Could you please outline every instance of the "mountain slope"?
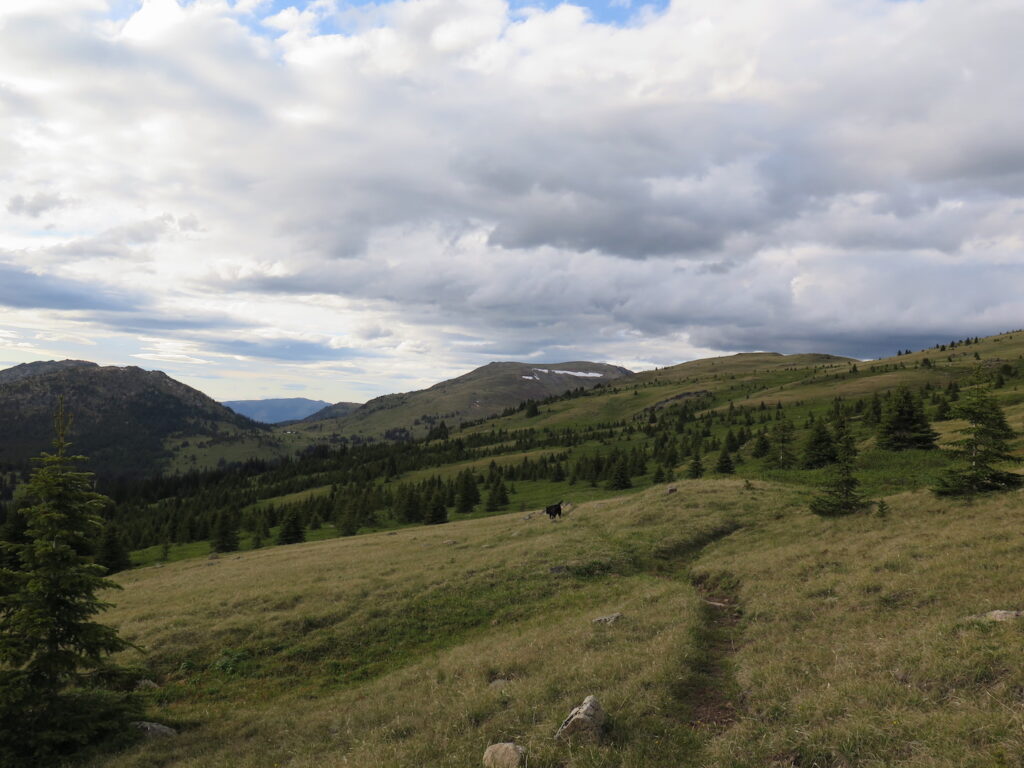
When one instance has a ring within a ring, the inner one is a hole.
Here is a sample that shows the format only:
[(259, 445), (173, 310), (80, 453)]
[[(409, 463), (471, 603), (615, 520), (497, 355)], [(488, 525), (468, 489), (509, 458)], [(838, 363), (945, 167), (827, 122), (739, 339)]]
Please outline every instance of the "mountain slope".
[(73, 420), (70, 435), (74, 451), (89, 456), (89, 468), (102, 474), (147, 474), (159, 470), (167, 456), (165, 441), (170, 436), (212, 436), (225, 432), (263, 428), (217, 403), (202, 393), (157, 371), (145, 371), (136, 367), (104, 367), (81, 363), (73, 365), (45, 365), (26, 370), (25, 366), (16, 366), (17, 373), (0, 372), (0, 465), (25, 466), (29, 458), (48, 448), (53, 436), (52, 416), (61, 396)]
[(272, 424), (289, 421), (300, 420), (331, 406), (328, 402), (298, 397), (300, 398), (278, 398), (250, 400), (225, 401), (221, 403), (235, 412), (253, 420), (268, 424)]
[(77, 368), (98, 368), (98, 364), (87, 361), (66, 359), (61, 361), (37, 361), (29, 363), (20, 364), (4, 370), (0, 370), (0, 384), (10, 383), (26, 378), (30, 378), (55, 372)]
[(451, 427), (462, 421), (480, 419), (495, 415), (530, 399), (538, 400), (580, 388), (590, 389), (632, 375), (631, 371), (621, 367), (600, 363), (575, 361), (560, 363), (493, 362), (456, 378), (444, 381), (424, 390), (383, 396), (373, 399), (342, 418), (313, 420), (316, 415), (297, 427), (301, 429), (376, 437), (395, 430), (404, 430), (413, 435), (421, 435), (432, 424), (444, 419)]

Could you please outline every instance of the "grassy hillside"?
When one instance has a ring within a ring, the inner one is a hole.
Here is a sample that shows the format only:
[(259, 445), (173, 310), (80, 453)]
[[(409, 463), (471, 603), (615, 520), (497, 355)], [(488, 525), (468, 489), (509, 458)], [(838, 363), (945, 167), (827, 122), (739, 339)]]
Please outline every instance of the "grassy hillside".
[(576, 361), (565, 363), (543, 363), (495, 362), (423, 390), (378, 397), (354, 409), (344, 409), (340, 418), (335, 418), (336, 409), (331, 407), (289, 428), (318, 435), (338, 435), (377, 438), (397, 430), (421, 438), (434, 425), (445, 420), (450, 428), (462, 422), (487, 418), (530, 399), (541, 399), (579, 388), (591, 388), (598, 384), (606, 385), (630, 374), (629, 370), (606, 364)]
[[(682, 476), (698, 450), (710, 475), (722, 449), (730, 445), (737, 477), (819, 487), (830, 470), (803, 468), (803, 450), (816, 422), (829, 422), (842, 412), (850, 424), (860, 452), (856, 467), (868, 495), (887, 495), (932, 486), (951, 463), (947, 451), (887, 451), (876, 447), (876, 428), (887, 397), (899, 387), (908, 386), (922, 402), (943, 446), (956, 438), (961, 425), (948, 412), (962, 388), (991, 386), (1014, 428), (1024, 433), (1024, 333), (1008, 334), (867, 362), (825, 355), (744, 354), (693, 362), (622, 378), (608, 386), (547, 398), (533, 415), (524, 408), (450, 432), (449, 439), (415, 443), (330, 443), (294, 430), (240, 439), (222, 435), (177, 446), (175, 469), (182, 471), (243, 461), (251, 448), (265, 458), (281, 458), (312, 448), (316, 461), (295, 461), (278, 470), (226, 479), (219, 487), (196, 481), (201, 491), (187, 498), (185, 486), (141, 515), (137, 503), (119, 519), (137, 549), (136, 562), (151, 563), (153, 548), (171, 535), (175, 553), (201, 551), (196, 539), (206, 539), (217, 510), (229, 510), (251, 531), (258, 511), (302, 506), (301, 515), (331, 523), (359, 498), (359, 532), (390, 529), (417, 521), (400, 510), (402, 489), (415, 485), (424, 505), (438, 483), (452, 488), (462, 472), (471, 471), (485, 498), (497, 474), (503, 476), (511, 499), (499, 511), (533, 508), (562, 499), (577, 502), (616, 496), (609, 484), (614, 464), (628, 457), (632, 490), (650, 487), (657, 476)], [(784, 465), (758, 452), (758, 437), (771, 438), (785, 424), (791, 425), (790, 464)], [(457, 518), (455, 492), (447, 492), (448, 517)], [(484, 514), (482, 503), (470, 517)]]
[[(142, 744), (96, 766), (477, 766), (488, 743), (512, 739), (528, 748), (530, 767), (663, 766), (1011, 766), (1024, 749), (1020, 628), (969, 619), (991, 609), (1022, 608), (1017, 583), (1021, 492), (966, 502), (938, 500), (924, 490), (891, 496), (890, 515), (821, 519), (806, 512), (807, 492), (797, 487), (738, 479), (679, 481), (677, 494), (658, 487), (626, 497), (581, 504), (561, 523), (517, 513), (432, 527), (304, 544), (127, 572), (108, 619), (149, 652), (131, 657), (162, 685), (149, 695), (153, 717), (181, 728), (179, 738)], [(610, 729), (602, 746), (562, 745), (551, 739), (560, 721), (587, 693), (596, 695), (610, 715)], [(591, 621), (614, 610), (625, 616), (609, 627)]]

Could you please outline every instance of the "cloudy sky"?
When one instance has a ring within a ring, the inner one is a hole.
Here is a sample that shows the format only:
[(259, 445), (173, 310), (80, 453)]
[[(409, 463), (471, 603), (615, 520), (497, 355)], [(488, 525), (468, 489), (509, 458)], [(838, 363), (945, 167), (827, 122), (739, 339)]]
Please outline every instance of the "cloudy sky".
[(869, 358), (945, 340), (1024, 327), (1024, 5), (1020, 0), (694, 0), (570, 3), (485, 0), (1, 0), (0, 5), (0, 366), (64, 356), (162, 369), (220, 399), (301, 395), (339, 401), (419, 388), (493, 360), (605, 360), (638, 369), (742, 350), (819, 351)]

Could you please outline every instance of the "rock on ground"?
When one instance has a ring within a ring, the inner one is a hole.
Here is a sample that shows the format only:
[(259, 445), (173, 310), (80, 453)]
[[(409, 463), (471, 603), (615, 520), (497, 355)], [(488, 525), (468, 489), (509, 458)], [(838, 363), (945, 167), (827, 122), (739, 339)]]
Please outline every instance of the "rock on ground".
[(168, 737), (177, 735), (177, 731), (167, 726), (153, 722), (143, 721), (134, 721), (129, 724), (140, 730), (146, 738)]
[(623, 614), (620, 612), (616, 612), (606, 616), (598, 617), (592, 620), (592, 623), (612, 624), (623, 617)]
[(1001, 622), (1013, 620), (1019, 618), (1024, 617), (1024, 611), (1018, 610), (994, 610), (983, 614), (975, 615), (968, 618), (978, 620)]
[(576, 738), (596, 743), (601, 740), (602, 730), (606, 717), (605, 713), (596, 698), (592, 695), (588, 695), (581, 705), (573, 709), (561, 725), (556, 733), (555, 738), (565, 740)]
[(518, 768), (522, 765), (526, 750), (522, 747), (513, 743), (497, 743), (489, 746), (483, 755), (483, 764), (485, 768)]

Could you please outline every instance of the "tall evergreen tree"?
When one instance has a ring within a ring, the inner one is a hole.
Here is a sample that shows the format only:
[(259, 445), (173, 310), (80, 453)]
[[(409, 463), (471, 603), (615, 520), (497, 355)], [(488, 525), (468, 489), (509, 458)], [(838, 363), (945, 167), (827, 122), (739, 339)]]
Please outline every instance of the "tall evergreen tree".
[(968, 422), (966, 427), (957, 431), (966, 436), (955, 442), (953, 450), (958, 459), (958, 465), (945, 473), (934, 490), (941, 495), (969, 495), (980, 492), (1006, 490), (1020, 487), (1024, 482), (1024, 476), (995, 468), (998, 463), (1020, 461), (1010, 451), (1009, 442), (1016, 434), (1009, 425), (1002, 410), (992, 395), (981, 389), (967, 389), (961, 396), (953, 410), (955, 416)]
[(112, 522), (106, 522), (98, 553), (95, 561), (106, 568), (109, 575), (131, 568), (132, 564), (131, 558), (118, 529)]
[(754, 444), (751, 450), (751, 456), (754, 458), (762, 458), (768, 455), (771, 450), (771, 445), (765, 433), (760, 431), (755, 439)]
[(831, 475), (818, 494), (810, 503), (811, 512), (823, 516), (838, 516), (856, 512), (864, 508), (868, 503), (858, 489), (861, 482), (854, 476), (854, 465), (857, 453), (853, 436), (844, 420), (840, 420), (835, 426), (836, 461), (831, 470)]
[(735, 465), (727, 447), (723, 446), (716, 463), (715, 470), (717, 473), (724, 474), (733, 474), (735, 471)]
[(448, 518), (447, 509), (445, 505), (445, 495), (443, 490), (439, 488), (432, 493), (429, 502), (425, 522), (428, 524), (439, 524), (448, 522)]
[(615, 464), (612, 475), (608, 483), (608, 489), (613, 490), (624, 490), (632, 487), (632, 484), (629, 473), (629, 459), (624, 456)]
[(469, 470), (464, 470), (459, 476), (457, 482), (456, 512), (464, 514), (471, 513), (476, 504), (480, 502), (480, 493), (473, 473)]
[[(771, 448), (766, 460), (766, 466), (775, 469), (790, 469), (796, 465), (796, 458), (792, 449), (792, 444), (794, 437), (794, 428), (792, 422), (784, 418), (778, 421), (773, 427), (770, 440)], [(776, 414), (781, 414), (782, 410), (777, 410)]]
[(693, 455), (691, 460), (688, 465), (686, 471), (686, 477), (692, 479), (700, 478), (704, 475), (705, 471), (700, 452), (696, 451)]
[(26, 542), (3, 544), (3, 548), (17, 559), (18, 567), (0, 569), (0, 766), (43, 766), (63, 764), (65, 756), (88, 744), (123, 731), (127, 720), (138, 712), (130, 696), (103, 690), (90, 683), (91, 672), (110, 667), (109, 656), (128, 647), (113, 628), (96, 622), (93, 617), (108, 606), (97, 597), (99, 591), (119, 587), (103, 576), (104, 568), (93, 562), (93, 537), (102, 524), (99, 512), (110, 501), (95, 492), (90, 474), (73, 470), (82, 457), (68, 454), (68, 422), (61, 402), (55, 421), (54, 453), (43, 453), (26, 487), (33, 504), (23, 510), (27, 521)]
[(901, 386), (890, 398), (884, 409), (878, 428), (877, 446), (886, 450), (897, 451), (912, 449), (935, 449), (937, 433), (931, 428), (921, 398), (916, 396), (905, 386)]
[(229, 510), (224, 510), (217, 514), (214, 538), (212, 542), (212, 551), (220, 553), (233, 552), (239, 550), (239, 539), (238, 530), (234, 522), (234, 517)]
[(285, 545), (304, 542), (306, 540), (304, 528), (302, 524), (301, 518), (297, 509), (291, 508), (284, 518), (281, 529), (278, 534), (277, 541), (277, 545)]
[(836, 460), (836, 451), (832, 435), (827, 426), (822, 419), (818, 419), (811, 427), (811, 431), (803, 448), (802, 462), (803, 468), (810, 469), (823, 467)]

